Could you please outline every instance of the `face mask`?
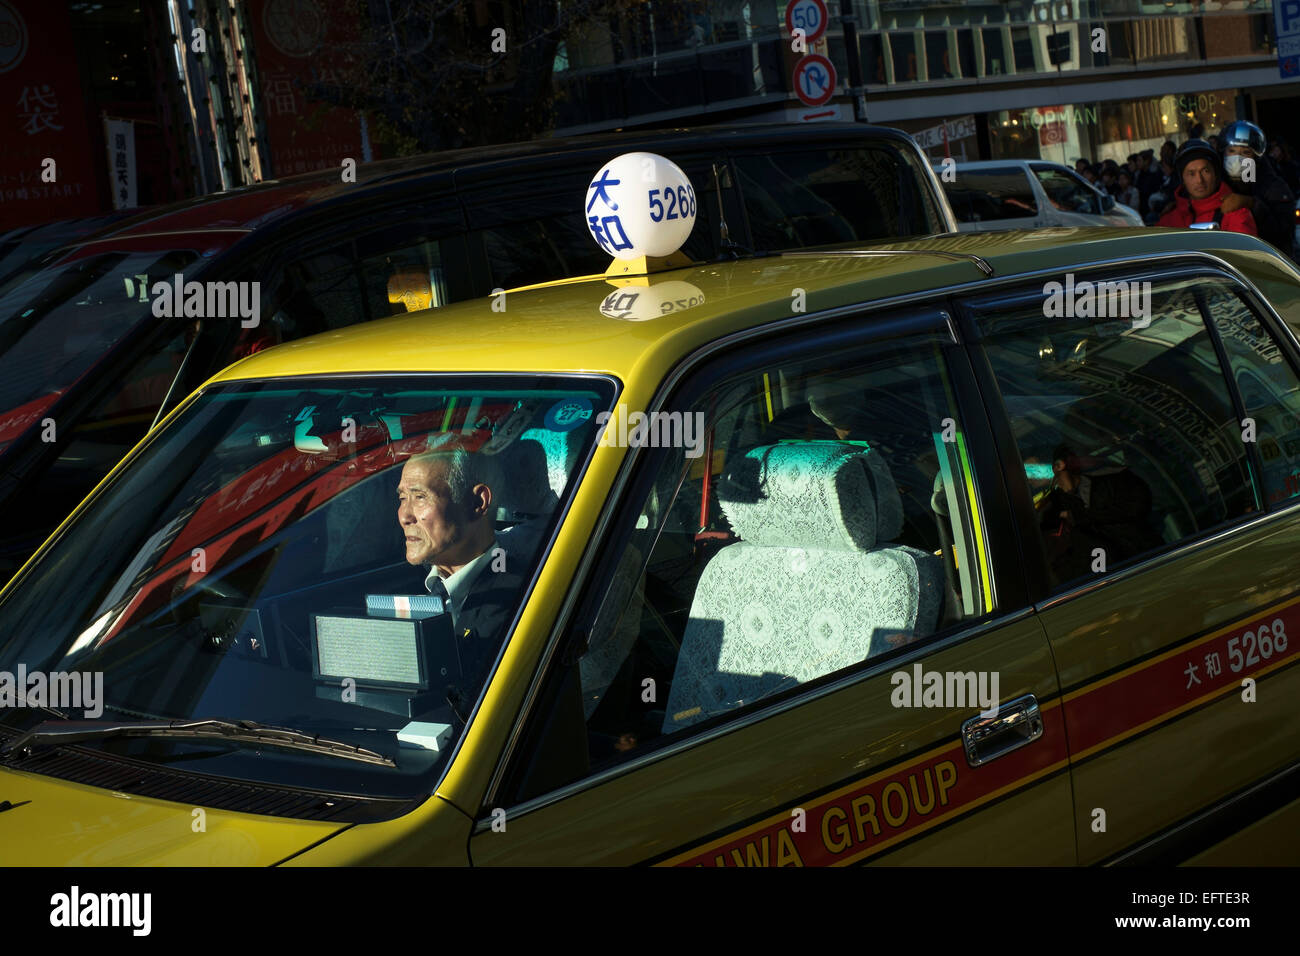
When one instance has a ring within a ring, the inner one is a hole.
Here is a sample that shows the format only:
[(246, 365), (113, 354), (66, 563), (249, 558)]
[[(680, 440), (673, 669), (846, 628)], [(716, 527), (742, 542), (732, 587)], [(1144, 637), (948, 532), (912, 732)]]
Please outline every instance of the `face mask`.
[(1246, 158), (1238, 155), (1227, 155), (1224, 159), (1225, 173), (1234, 180), (1240, 180), (1246, 165)]

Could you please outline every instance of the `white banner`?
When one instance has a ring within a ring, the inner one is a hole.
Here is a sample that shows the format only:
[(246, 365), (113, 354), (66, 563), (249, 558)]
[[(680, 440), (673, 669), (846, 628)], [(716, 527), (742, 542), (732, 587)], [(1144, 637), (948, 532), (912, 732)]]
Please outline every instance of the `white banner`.
[(137, 206), (137, 183), (133, 121), (113, 119), (104, 117), (108, 153), (110, 180), (115, 210)]
[(974, 116), (969, 114), (964, 117), (911, 134), (914, 140), (925, 150), (942, 146), (944, 142), (944, 133), (946, 128), (948, 142), (953, 142), (960, 139), (976, 135), (976, 125)]

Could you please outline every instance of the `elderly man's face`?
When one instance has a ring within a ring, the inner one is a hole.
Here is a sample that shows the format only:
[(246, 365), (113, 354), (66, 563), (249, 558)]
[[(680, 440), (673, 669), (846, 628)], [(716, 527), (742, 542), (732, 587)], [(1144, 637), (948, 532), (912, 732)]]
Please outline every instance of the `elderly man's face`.
[(399, 502), (398, 519), (405, 536), (405, 556), (408, 564), (429, 566), (444, 563), (443, 558), (459, 546), (466, 535), (471, 516), (464, 502), (454, 502), (445, 479), (448, 465), (446, 461), (437, 459), (422, 461), (411, 459), (404, 466), (398, 489)]
[(1209, 160), (1195, 159), (1187, 163), (1183, 172), (1183, 183), (1192, 199), (1201, 199), (1212, 195), (1218, 188), (1217, 175)]

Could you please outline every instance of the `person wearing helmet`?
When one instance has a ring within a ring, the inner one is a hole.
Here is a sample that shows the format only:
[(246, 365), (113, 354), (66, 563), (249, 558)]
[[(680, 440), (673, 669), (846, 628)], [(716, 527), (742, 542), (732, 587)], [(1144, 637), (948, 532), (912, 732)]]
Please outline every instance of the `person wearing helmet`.
[(1217, 222), (1223, 230), (1241, 232), (1258, 236), (1258, 231), (1251, 210), (1241, 203), (1226, 211), (1223, 207), (1226, 198), (1234, 195), (1230, 187), (1225, 183), (1219, 155), (1207, 142), (1193, 138), (1179, 148), (1174, 158), (1176, 181), (1181, 183), (1174, 191), (1173, 202), (1157, 222), (1156, 226), (1183, 228), (1197, 222)]
[(1226, 181), (1233, 193), (1222, 205), (1225, 213), (1238, 208), (1250, 209), (1255, 219), (1260, 237), (1288, 255), (1292, 255), (1295, 195), (1266, 154), (1266, 139), (1262, 129), (1247, 121), (1236, 121), (1224, 128), (1222, 136), (1225, 151), (1224, 162)]

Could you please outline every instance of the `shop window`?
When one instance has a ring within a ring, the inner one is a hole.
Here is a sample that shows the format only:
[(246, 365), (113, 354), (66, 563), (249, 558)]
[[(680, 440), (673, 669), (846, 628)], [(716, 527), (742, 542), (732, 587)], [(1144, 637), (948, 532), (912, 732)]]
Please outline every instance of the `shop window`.
[(948, 38), (947, 32), (927, 32), (925, 36), (927, 67), (927, 75), (924, 79), (933, 80), (954, 78), (953, 65), (950, 60)]
[(914, 34), (909, 32), (897, 32), (888, 35), (892, 57), (895, 82), (912, 82), (918, 79), (916, 40)]
[(967, 78), (976, 77), (976, 71), (974, 45), (974, 32), (968, 28), (956, 32), (956, 43), (960, 76)]
[(1035, 37), (1030, 27), (1013, 27), (1011, 30), (1013, 54), (1017, 73), (1031, 73), (1037, 70), (1035, 54)]
[(985, 75), (1001, 75), (1009, 72), (1009, 64), (1008, 55), (1003, 42), (1003, 34), (1001, 28), (983, 28), (980, 33), (984, 48), (985, 64)]

